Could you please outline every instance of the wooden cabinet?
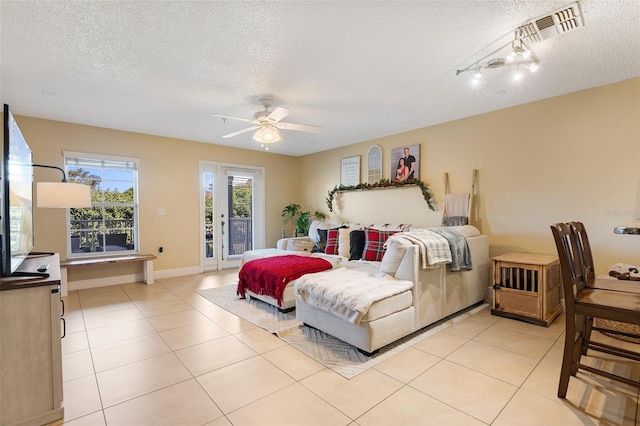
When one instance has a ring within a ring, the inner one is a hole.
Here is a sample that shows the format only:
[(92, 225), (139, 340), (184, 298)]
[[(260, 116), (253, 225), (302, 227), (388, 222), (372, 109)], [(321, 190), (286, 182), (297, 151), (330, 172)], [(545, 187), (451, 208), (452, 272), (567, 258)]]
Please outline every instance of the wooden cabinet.
[(510, 253), (492, 258), (493, 266), (493, 301), (492, 314), (527, 321), (539, 325), (549, 326), (562, 311), (560, 300), (561, 296), (561, 281), (559, 260), (557, 256), (549, 255), (518, 253)]
[(0, 425), (41, 425), (63, 418), (62, 397), (61, 315), (59, 267), (59, 257), (55, 255), (44, 260), (41, 258), (25, 264), (21, 269), (31, 268), (35, 264), (49, 263), (50, 278), (35, 280), (31, 278), (22, 279), (9, 277), (0, 279), (0, 358), (0, 388), (1, 392), (0, 417)]

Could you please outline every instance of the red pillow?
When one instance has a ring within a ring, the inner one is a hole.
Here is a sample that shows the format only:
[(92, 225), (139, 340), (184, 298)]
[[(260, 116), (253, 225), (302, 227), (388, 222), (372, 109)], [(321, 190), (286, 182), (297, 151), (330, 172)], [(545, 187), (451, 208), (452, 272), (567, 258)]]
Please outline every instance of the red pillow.
[(365, 228), (365, 243), (363, 253), (363, 259), (369, 261), (381, 261), (385, 252), (384, 244), (389, 237), (399, 231), (383, 231), (371, 228)]
[(339, 229), (329, 229), (327, 232), (327, 239), (325, 249), (325, 254), (335, 254), (335, 255), (339, 254)]

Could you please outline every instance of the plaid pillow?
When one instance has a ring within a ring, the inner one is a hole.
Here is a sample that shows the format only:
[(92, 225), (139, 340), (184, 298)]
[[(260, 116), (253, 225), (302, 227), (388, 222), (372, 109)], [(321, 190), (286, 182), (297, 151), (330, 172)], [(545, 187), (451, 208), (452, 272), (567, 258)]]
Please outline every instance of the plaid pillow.
[(389, 237), (399, 231), (383, 231), (371, 228), (365, 228), (365, 243), (363, 253), (363, 259), (369, 261), (381, 261), (385, 252), (384, 244)]
[(328, 229), (327, 232), (327, 237), (325, 249), (325, 254), (335, 254), (335, 255), (339, 254), (339, 229)]

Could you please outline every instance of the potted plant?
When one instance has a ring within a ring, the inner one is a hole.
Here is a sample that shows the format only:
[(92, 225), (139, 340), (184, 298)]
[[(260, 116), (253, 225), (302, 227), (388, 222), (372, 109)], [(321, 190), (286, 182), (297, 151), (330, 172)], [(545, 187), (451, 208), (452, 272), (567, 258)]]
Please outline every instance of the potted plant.
[(307, 236), (310, 224), (313, 219), (325, 219), (326, 215), (322, 212), (316, 211), (312, 214), (308, 209), (302, 207), (300, 204), (293, 203), (284, 207), (281, 216), (284, 217), (288, 217), (291, 219), (295, 219), (296, 223), (295, 236)]

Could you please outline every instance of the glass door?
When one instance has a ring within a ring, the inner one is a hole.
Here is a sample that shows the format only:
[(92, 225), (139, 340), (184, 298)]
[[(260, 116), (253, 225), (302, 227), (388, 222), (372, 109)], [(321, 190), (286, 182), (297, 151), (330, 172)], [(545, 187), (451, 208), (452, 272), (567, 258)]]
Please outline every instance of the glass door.
[(215, 214), (215, 199), (214, 184), (216, 179), (215, 168), (205, 167), (201, 174), (201, 183), (200, 187), (201, 193), (201, 234), (203, 237), (201, 243), (201, 254), (202, 252), (201, 266), (203, 270), (218, 270), (218, 260), (214, 229), (216, 225)]
[(202, 214), (202, 270), (209, 270), (238, 267), (242, 255), (245, 251), (264, 247), (264, 202), (263, 169), (253, 167), (201, 162)]

